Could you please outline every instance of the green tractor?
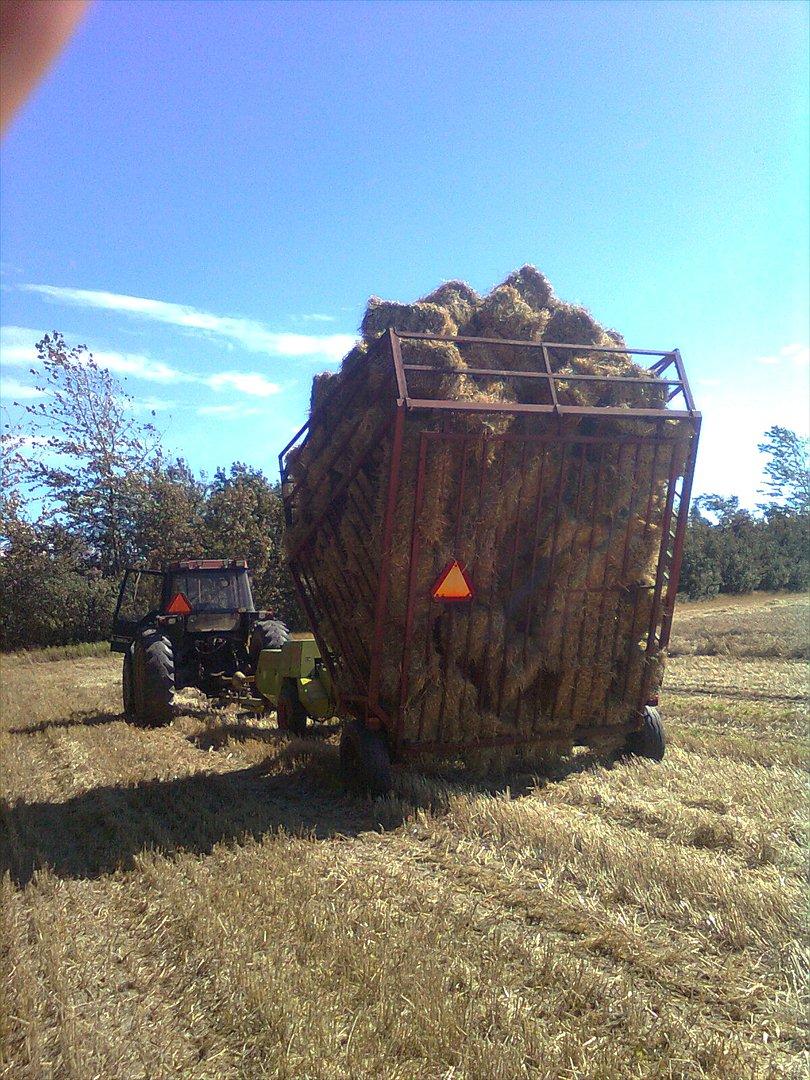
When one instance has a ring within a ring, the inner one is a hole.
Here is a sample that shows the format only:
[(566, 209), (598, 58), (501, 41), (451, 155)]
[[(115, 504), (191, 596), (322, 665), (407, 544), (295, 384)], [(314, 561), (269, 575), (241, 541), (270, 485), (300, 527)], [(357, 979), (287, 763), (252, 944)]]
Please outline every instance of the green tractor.
[(309, 718), (318, 719), (334, 715), (329, 677), (311, 634), (291, 636), (284, 624), (254, 606), (246, 561), (214, 559), (177, 561), (159, 570), (128, 568), (122, 582), (113, 621), (111, 650), (123, 653), (123, 703), (127, 719), (146, 727), (168, 723), (173, 715), (175, 691), (190, 687), (217, 698), (241, 697), (254, 686), (259, 703), (277, 710), (279, 727), (303, 736)]

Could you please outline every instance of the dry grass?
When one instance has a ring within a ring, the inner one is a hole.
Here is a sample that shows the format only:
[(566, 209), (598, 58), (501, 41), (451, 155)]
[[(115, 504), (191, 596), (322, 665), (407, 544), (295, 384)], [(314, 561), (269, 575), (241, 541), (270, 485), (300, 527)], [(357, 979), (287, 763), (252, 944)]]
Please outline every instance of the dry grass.
[(51, 646), (30, 650), (0, 654), (0, 663), (19, 661), (27, 663), (44, 663), (59, 660), (77, 659), (83, 657), (107, 655), (109, 651), (109, 644), (106, 640), (97, 642), (87, 642), (57, 646)]
[[(671, 747), (663, 766), (639, 762), (609, 768), (581, 754), (544, 777), (512, 776), (509, 785), (470, 784), (463, 776), (400, 775), (395, 798), (373, 804), (345, 798), (340, 789), (334, 737), (289, 743), (268, 719), (211, 707), (189, 694), (172, 726), (152, 732), (125, 725), (119, 716), (117, 659), (96, 657), (33, 666), (20, 658), (3, 662), (2, 765), (3, 812), (0, 1037), (0, 1075), (17, 1078), (431, 1078), (798, 1077), (804, 1074), (802, 877), (804, 866), (805, 674), (788, 627), (806, 623), (807, 607), (797, 598), (763, 598), (684, 607), (676, 621), (679, 655), (669, 664), (663, 701)], [(738, 655), (702, 655), (704, 639), (721, 633), (741, 646)]]
[(783, 594), (752, 594), (746, 597), (719, 596), (711, 600), (681, 603), (670, 646), (670, 656), (691, 655), (799, 659), (810, 659), (810, 608)]

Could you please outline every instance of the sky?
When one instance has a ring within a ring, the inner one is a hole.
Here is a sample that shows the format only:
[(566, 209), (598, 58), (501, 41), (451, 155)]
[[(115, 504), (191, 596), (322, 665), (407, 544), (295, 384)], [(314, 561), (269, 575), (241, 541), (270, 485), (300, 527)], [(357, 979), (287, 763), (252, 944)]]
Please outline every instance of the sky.
[(810, 5), (782, 0), (770, 3), (463, 3), (297, 3), (100, 0), (15, 121), (0, 150), (0, 392), (6, 423), (35, 398), (29, 366), (35, 342), (51, 329), (88, 346), (121, 380), (138, 414), (158, 425), (166, 447), (208, 474), (239, 459), (276, 477), (278, 451), (306, 419), (313, 373), (334, 368), (353, 342), (369, 294), (408, 302), (455, 277), (484, 292), (527, 261), (542, 269), (562, 299), (582, 303), (636, 348), (680, 348), (704, 422), (695, 491), (738, 495), (745, 506), (756, 504), (763, 460), (755, 445), (773, 423), (807, 433), (810, 262), (808, 113)]

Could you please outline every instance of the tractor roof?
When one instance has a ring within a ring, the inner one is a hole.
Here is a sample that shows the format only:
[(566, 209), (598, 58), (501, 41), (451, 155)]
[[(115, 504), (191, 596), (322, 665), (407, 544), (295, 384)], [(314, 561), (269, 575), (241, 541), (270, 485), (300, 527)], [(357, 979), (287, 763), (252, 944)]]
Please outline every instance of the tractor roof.
[(243, 559), (233, 559), (229, 560), (215, 559), (203, 559), (199, 560), (182, 560), (167, 564), (166, 570), (171, 571), (183, 571), (237, 569), (242, 570), (247, 569), (247, 561)]

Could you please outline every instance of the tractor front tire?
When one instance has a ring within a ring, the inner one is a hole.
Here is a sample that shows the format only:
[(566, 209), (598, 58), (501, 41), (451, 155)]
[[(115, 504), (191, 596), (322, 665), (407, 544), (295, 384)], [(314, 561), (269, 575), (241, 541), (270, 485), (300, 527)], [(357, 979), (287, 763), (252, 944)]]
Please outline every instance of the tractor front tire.
[(340, 745), (340, 760), (344, 781), (349, 791), (355, 794), (376, 797), (384, 797), (390, 794), (392, 789), (392, 775), (390, 754), (387, 742), (382, 732), (371, 730), (357, 720), (344, 722)]
[(666, 741), (662, 721), (659, 711), (651, 706), (646, 706), (644, 710), (643, 726), (629, 735), (621, 756), (641, 756), (657, 762), (662, 760), (665, 754)]
[(304, 706), (299, 699), (297, 686), (294, 679), (288, 678), (283, 680), (277, 705), (277, 721), (279, 728), (297, 736), (302, 737), (306, 735), (308, 715)]
[(174, 709), (175, 675), (173, 648), (170, 639), (155, 630), (146, 630), (135, 641), (131, 667), (132, 681), (132, 692), (131, 697), (135, 722), (143, 726), (161, 726), (172, 721)]
[(277, 620), (262, 620), (256, 622), (251, 632), (249, 640), (248, 651), (253, 669), (255, 670), (260, 652), (265, 649), (279, 649), (289, 640), (290, 634), (285, 624)]

